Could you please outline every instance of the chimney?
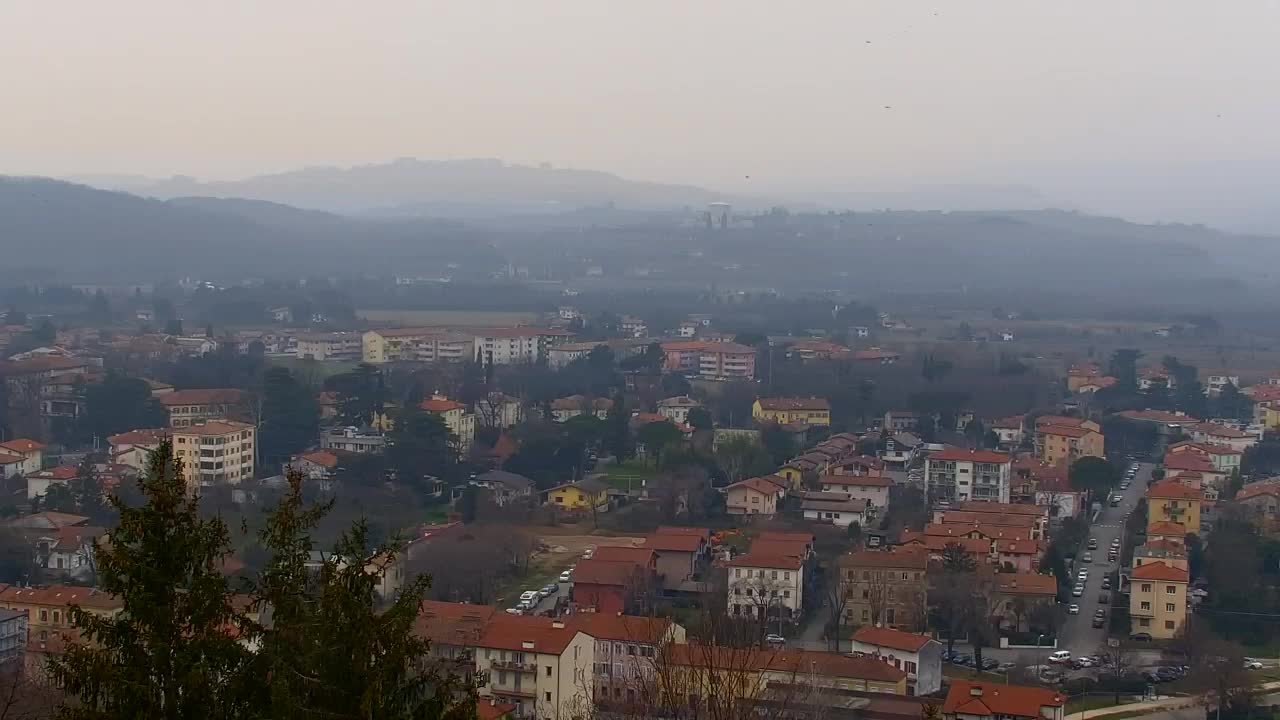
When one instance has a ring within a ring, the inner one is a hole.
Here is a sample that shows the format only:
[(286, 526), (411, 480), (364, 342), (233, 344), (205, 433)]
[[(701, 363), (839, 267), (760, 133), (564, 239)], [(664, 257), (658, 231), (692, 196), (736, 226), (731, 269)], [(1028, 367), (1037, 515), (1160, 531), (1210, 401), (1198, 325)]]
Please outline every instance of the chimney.
[(981, 697), (983, 694), (983, 688), (979, 685), (973, 685), (970, 689), (970, 695), (973, 697)]
[(560, 620), (553, 620), (552, 627), (556, 629), (563, 629), (565, 626), (564, 622)]

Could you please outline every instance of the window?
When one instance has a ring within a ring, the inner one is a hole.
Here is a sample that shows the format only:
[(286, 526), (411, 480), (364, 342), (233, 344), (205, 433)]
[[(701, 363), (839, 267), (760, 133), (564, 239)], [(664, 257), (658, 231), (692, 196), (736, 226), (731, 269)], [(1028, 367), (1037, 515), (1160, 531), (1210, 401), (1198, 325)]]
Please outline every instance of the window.
[(870, 578), (870, 572), (868, 571), (864, 571), (863, 574), (863, 580), (869, 580)]
[(60, 622), (60, 612), (56, 610), (54, 611), (53, 612), (53, 622), (56, 624)]
[(544, 694), (545, 701), (550, 702), (552, 699), (552, 694), (550, 691), (546, 691)]
[(654, 657), (655, 653), (654, 648), (646, 646), (641, 648), (640, 652), (641, 656), (650, 658)]
[(1150, 627), (1151, 621), (1149, 618), (1140, 618), (1139, 623), (1140, 627)]
[(1176, 611), (1176, 607), (1174, 603), (1166, 603), (1166, 611), (1169, 612), (1174, 612)]
[(1141, 586), (1141, 592), (1148, 593), (1152, 591), (1152, 585), (1149, 583), (1143, 583)]
[(1170, 630), (1175, 629), (1175, 622), (1173, 621), (1165, 621), (1165, 628)]
[(867, 609), (863, 609), (862, 614), (862, 620), (864, 623), (868, 622), (869, 618), (869, 612)]
[(42, 609), (40, 612), (40, 618), (41, 622), (48, 622), (48, 610)]
[(908, 580), (908, 574), (907, 572), (903, 572), (902, 575), (902, 580)]
[(634, 656), (638, 654), (638, 649), (636, 645), (629, 645), (627, 654), (630, 656)]
[(1166, 585), (1166, 593), (1169, 594), (1176, 594), (1176, 586), (1172, 585), (1168, 585), (1167, 587)]
[(741, 576), (741, 569), (735, 569), (735, 577), (740, 578)]
[(788, 572), (784, 572), (784, 580), (789, 580), (790, 578), (790, 573)]
[(1151, 603), (1149, 602), (1144, 602), (1146, 601), (1140, 603), (1140, 609), (1149, 611), (1151, 608)]
[(783, 593), (783, 597), (786, 598), (790, 598), (790, 591), (788, 590), (784, 590)]
[(904, 669), (907, 673), (912, 674), (917, 673), (917, 663), (910, 661), (906, 661)]
[(771, 579), (775, 579), (776, 580), (778, 576), (778, 572), (775, 570), (771, 572)]

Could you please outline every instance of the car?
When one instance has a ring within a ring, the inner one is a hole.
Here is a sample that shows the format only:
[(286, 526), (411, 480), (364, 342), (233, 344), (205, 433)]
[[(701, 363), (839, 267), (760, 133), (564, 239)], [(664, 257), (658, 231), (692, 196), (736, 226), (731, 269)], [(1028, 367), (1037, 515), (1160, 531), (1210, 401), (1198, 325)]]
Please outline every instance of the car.
[(1129, 639), (1136, 641), (1151, 641), (1152, 637), (1150, 633), (1142, 632), (1130, 634)]
[(1088, 576), (1089, 576), (1089, 572), (1087, 568), (1083, 568), (1077, 572), (1077, 577), (1082, 581), (1087, 580)]
[(558, 581), (562, 583), (570, 582), (572, 577), (572, 571), (567, 570), (559, 574)]
[(1060, 650), (1052, 653), (1048, 656), (1048, 662), (1058, 664), (1070, 662), (1071, 656), (1071, 652), (1064, 650)]
[(519, 597), (520, 601), (527, 601), (534, 600), (538, 598), (539, 594), (537, 590), (529, 590), (521, 593)]
[(945, 662), (950, 662), (956, 653), (953, 651), (943, 649), (940, 654), (940, 659)]
[(523, 610), (518, 607), (512, 607), (505, 610), (506, 613), (516, 615), (523, 615)]
[(1184, 674), (1179, 668), (1161, 667), (1155, 670), (1155, 674), (1163, 681), (1170, 682), (1183, 678)]
[(1010, 662), (1002, 662), (997, 664), (997, 667), (995, 668), (998, 672), (1007, 673), (1013, 670), (1018, 667), (1016, 663)]
[(973, 662), (973, 656), (966, 653), (958, 653), (953, 657), (952, 662), (959, 665), (971, 665)]
[(1147, 671), (1142, 673), (1142, 678), (1150, 683), (1159, 683), (1164, 681), (1156, 672), (1152, 671)]
[(540, 597), (549, 597), (557, 593), (559, 589), (558, 583), (550, 583), (542, 588), (539, 592)]
[(528, 611), (534, 609), (536, 602), (535, 600), (522, 600), (516, 605), (516, 609), (523, 611)]
[(1085, 552), (1082, 557), (1082, 562), (1087, 563), (1091, 563), (1093, 560), (1093, 556), (1091, 552)]
[(1111, 590), (1111, 582), (1109, 577), (1104, 577), (1101, 586), (1102, 590)]
[(1106, 617), (1095, 616), (1091, 621), (1091, 626), (1096, 629), (1104, 628), (1106, 624)]
[(995, 670), (1001, 665), (998, 661), (992, 658), (984, 658), (982, 662), (982, 669), (985, 671), (990, 671)]
[(585, 559), (592, 559), (594, 552), (594, 548), (589, 548), (583, 553), (582, 558)]
[(1067, 609), (1067, 614), (1076, 615), (1080, 613), (1080, 609), (1078, 604), (1070, 604)]
[(1128, 482), (1122, 482), (1120, 486), (1121, 491), (1126, 490), (1130, 487), (1130, 483)]
[(1071, 663), (1074, 668), (1079, 669), (1089, 668), (1094, 665), (1093, 660), (1089, 657), (1078, 657), (1073, 659)]
[(1072, 591), (1072, 597), (1081, 597), (1084, 591), (1084, 587), (1081, 585), (1076, 585)]
[(1244, 669), (1258, 670), (1264, 668), (1263, 663), (1256, 660), (1249, 660), (1247, 659), (1244, 663)]
[(1095, 618), (1105, 618), (1106, 614), (1105, 610), (1098, 608), (1094, 615)]
[(781, 645), (785, 645), (786, 641), (781, 635), (773, 634), (767, 634), (764, 639), (765, 644), (778, 646)]
[(1088, 546), (1087, 546), (1089, 550), (1094, 550), (1098, 548), (1098, 543), (1096, 538), (1090, 538), (1088, 542)]

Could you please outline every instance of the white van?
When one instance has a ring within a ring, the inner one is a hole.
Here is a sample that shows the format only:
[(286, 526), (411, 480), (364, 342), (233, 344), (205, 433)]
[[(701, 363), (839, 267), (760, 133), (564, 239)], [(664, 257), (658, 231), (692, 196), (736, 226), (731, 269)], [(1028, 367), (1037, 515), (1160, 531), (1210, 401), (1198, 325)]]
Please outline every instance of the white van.
[(1049, 663), (1064, 663), (1070, 661), (1071, 657), (1071, 652), (1064, 650), (1053, 652), (1048, 658)]

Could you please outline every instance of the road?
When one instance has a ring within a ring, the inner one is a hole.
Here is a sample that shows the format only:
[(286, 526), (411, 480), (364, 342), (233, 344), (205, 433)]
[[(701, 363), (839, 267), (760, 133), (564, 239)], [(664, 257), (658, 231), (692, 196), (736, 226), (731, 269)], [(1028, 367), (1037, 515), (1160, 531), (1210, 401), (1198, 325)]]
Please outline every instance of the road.
[[(1088, 551), (1083, 546), (1076, 551), (1076, 562), (1072, 570), (1073, 575), (1086, 566), (1090, 570), (1083, 595), (1079, 598), (1073, 597), (1068, 601), (1079, 605), (1079, 615), (1067, 615), (1061, 630), (1059, 648), (1070, 651), (1073, 656), (1091, 655), (1105, 649), (1108, 624), (1101, 628), (1092, 628), (1092, 620), (1097, 609), (1102, 608), (1110, 616), (1110, 606), (1099, 603), (1103, 578), (1119, 568), (1118, 563), (1107, 563), (1107, 552), (1113, 539), (1119, 538), (1123, 543), (1125, 515), (1132, 511), (1144, 494), (1154, 466), (1143, 462), (1134, 480), (1123, 494), (1121, 505), (1114, 508), (1106, 501), (1098, 518), (1090, 528), (1089, 537), (1097, 539), (1097, 549), (1092, 551), (1093, 563), (1083, 564), (1083, 554)], [(1108, 593), (1114, 601), (1121, 598), (1114, 587)]]

